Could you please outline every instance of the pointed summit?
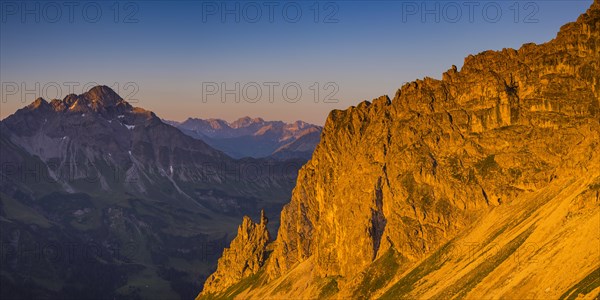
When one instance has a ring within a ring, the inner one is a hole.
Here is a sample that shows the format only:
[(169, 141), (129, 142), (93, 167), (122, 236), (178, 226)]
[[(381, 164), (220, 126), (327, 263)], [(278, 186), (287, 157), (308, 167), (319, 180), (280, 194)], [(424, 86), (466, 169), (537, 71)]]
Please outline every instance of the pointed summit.
[(77, 101), (78, 97), (78, 96), (74, 94), (70, 94), (66, 96), (62, 101), (67, 107), (69, 107)]
[(239, 119), (235, 121), (230, 124), (231, 128), (242, 128), (250, 126), (254, 124), (261, 124), (265, 121), (261, 118), (252, 118), (248, 116)]
[(48, 102), (44, 99), (40, 97), (39, 96), (36, 100), (29, 105), (28, 104), (28, 108), (33, 109), (37, 109), (43, 106), (45, 106), (44, 107), (48, 105)]
[(264, 214), (264, 210), (261, 210), (261, 219), (260, 223), (254, 223), (248, 216), (244, 216), (242, 223), (239, 227), (237, 236), (232, 241), (229, 247), (225, 249), (223, 255), (219, 258), (217, 269), (207, 280), (202, 291), (202, 295), (207, 295), (221, 292), (220, 288), (224, 285), (228, 286), (240, 281), (242, 279), (257, 274), (266, 261), (268, 255), (267, 246), (271, 239), (268, 231), (266, 225), (267, 220)]
[(266, 217), (264, 209), (261, 210), (260, 225), (262, 225), (266, 226), (268, 223), (268, 218)]
[(82, 95), (85, 99), (104, 107), (116, 106), (120, 102), (124, 100), (121, 97), (109, 87), (104, 85), (100, 85), (94, 87), (87, 92)]

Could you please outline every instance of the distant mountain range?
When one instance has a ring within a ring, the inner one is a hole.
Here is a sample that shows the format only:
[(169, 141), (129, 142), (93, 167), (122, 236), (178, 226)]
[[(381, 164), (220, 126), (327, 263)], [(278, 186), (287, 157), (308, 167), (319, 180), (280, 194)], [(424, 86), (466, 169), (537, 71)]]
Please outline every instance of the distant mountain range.
[[(207, 276), (214, 268), (218, 255), (233, 236), (239, 218), (246, 214), (257, 216), (263, 207), (273, 220), (277, 220), (283, 204), (288, 202), (302, 159), (277, 160), (248, 158), (234, 159), (200, 140), (189, 137), (176, 128), (161, 121), (153, 112), (131, 106), (107, 86), (98, 86), (81, 95), (72, 94), (49, 102), (40, 98), (0, 122), (0, 215), (2, 254), (1, 295), (3, 299), (26, 298), (71, 299), (95, 297), (104, 299), (127, 298), (160, 299), (193, 298)], [(274, 233), (278, 225), (274, 222), (270, 229)]]
[(202, 140), (211, 146), (224, 152), (234, 158), (241, 158), (245, 157), (262, 158), (267, 157), (282, 160), (293, 158), (308, 160), (319, 141), (322, 127), (299, 121), (290, 124), (279, 121), (266, 121), (260, 118), (243, 117), (231, 123), (220, 119), (208, 119), (188, 118), (185, 122), (164, 121), (178, 128), (184, 133), (194, 138)]

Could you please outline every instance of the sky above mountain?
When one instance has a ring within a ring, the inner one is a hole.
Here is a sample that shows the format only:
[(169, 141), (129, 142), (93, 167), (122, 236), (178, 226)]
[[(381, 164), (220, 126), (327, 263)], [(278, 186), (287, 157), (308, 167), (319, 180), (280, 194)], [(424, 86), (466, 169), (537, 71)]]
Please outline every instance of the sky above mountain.
[(490, 49), (517, 48), (528, 42), (542, 43), (553, 38), (561, 25), (577, 18), (593, 1), (455, 1), (370, 1), (368, 6), (362, 1), (318, 2), (224, 2), (198, 1), (90, 2), (2, 2), (0, 26), (0, 75), (2, 83), (0, 118), (4, 118), (40, 96), (47, 99), (62, 98), (70, 92), (80, 94), (98, 83), (110, 86), (134, 106), (141, 106), (166, 119), (183, 120), (190, 116), (231, 120), (246, 115), (286, 121), (302, 120), (321, 125), (331, 109), (342, 109), (366, 99), (370, 100), (384, 93), (392, 94), (405, 82), (427, 76), (437, 78), (454, 64), (460, 68), (466, 55)]

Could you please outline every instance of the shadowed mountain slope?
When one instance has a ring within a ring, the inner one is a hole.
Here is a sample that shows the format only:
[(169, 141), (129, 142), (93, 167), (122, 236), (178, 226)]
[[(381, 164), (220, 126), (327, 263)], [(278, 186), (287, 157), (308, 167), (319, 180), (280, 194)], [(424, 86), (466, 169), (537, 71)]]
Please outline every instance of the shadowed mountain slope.
[[(289, 199), (297, 171), (303, 162), (295, 160), (278, 161), (255, 159), (236, 160), (200, 141), (183, 134), (176, 128), (164, 123), (152, 112), (132, 106), (106, 86), (98, 86), (81, 95), (69, 95), (49, 102), (40, 98), (0, 122), (1, 162), (0, 201), (1, 242), (3, 246), (2, 281), (2, 298), (82, 298), (92, 292), (99, 298), (132, 298), (156, 299), (193, 297), (207, 275), (214, 270), (218, 254), (233, 237), (239, 218), (246, 214), (257, 216), (260, 209), (276, 214)], [(59, 258), (41, 252), (44, 247), (55, 249)], [(278, 217), (273, 215), (270, 230), (276, 233)]]

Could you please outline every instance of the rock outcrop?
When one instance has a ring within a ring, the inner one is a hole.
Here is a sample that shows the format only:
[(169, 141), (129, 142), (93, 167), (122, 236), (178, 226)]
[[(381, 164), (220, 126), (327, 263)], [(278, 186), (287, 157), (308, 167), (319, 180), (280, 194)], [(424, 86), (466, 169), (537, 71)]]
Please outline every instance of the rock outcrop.
[[(389, 298), (504, 297), (548, 297), (576, 291), (599, 292), (598, 281), (586, 282), (600, 264), (596, 245), (600, 238), (592, 229), (599, 213), (600, 161), (598, 150), (600, 138), (600, 4), (597, 0), (576, 22), (563, 26), (555, 39), (543, 45), (526, 44), (518, 50), (489, 51), (467, 57), (461, 70), (454, 66), (439, 80), (427, 78), (404, 85), (391, 101), (386, 95), (343, 111), (330, 112), (320, 141), (310, 161), (300, 170), (291, 201), (281, 213), (281, 222), (274, 248), (265, 265), (264, 283), (238, 292), (239, 298), (290, 297)], [(529, 255), (540, 263), (535, 270), (528, 265), (517, 266), (506, 258), (517, 250), (530, 249), (529, 242), (539, 247)], [(449, 248), (460, 243), (477, 242), (473, 251), (447, 253)], [(548, 274), (568, 256), (573, 270), (564, 270), (559, 274)], [(590, 234), (587, 241), (560, 226), (577, 229)], [(576, 240), (583, 243), (578, 253), (569, 251)], [(232, 285), (211, 286), (213, 292), (223, 291)], [(499, 249), (497, 256), (491, 255), (490, 249)], [(299, 269), (310, 269), (303, 276)]]
[(270, 236), (267, 227), (268, 221), (263, 211), (261, 211), (261, 218), (259, 223), (255, 223), (247, 216), (244, 217), (242, 223), (239, 227), (237, 236), (231, 243), (230, 247), (225, 249), (222, 256), (218, 261), (218, 269), (207, 280), (202, 294), (209, 294), (219, 292), (221, 286), (229, 286), (234, 284), (246, 277), (256, 274), (264, 264), (266, 257), (266, 246), (270, 240)]

